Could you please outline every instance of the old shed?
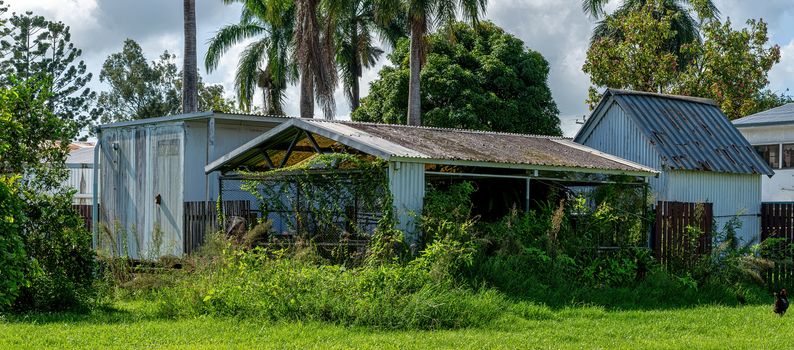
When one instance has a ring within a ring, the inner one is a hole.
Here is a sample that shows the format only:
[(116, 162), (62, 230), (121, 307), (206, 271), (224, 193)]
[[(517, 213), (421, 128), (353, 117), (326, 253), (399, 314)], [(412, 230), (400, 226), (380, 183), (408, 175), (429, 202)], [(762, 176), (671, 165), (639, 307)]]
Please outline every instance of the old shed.
[[(535, 192), (550, 183), (587, 186), (606, 182), (623, 181), (644, 186), (646, 179), (655, 175), (655, 170), (558, 137), (395, 125), (302, 119), (291, 119), (212, 162), (205, 167), (206, 174), (221, 172), (221, 178), (231, 182), (245, 180), (248, 173), (285, 167), (303, 162), (317, 155), (340, 152), (385, 160), (388, 177), (388, 188), (392, 196), (397, 226), (409, 234), (409, 239), (416, 241), (417, 229), (415, 225), (416, 214), (421, 213), (426, 189), (429, 183), (451, 179), (468, 179), (479, 182), (480, 186), (490, 186), (484, 195), (492, 197), (500, 195), (514, 199), (515, 208), (529, 208), (531, 199), (545, 200), (543, 193)], [(225, 186), (221, 196), (227, 196)]]
[(218, 192), (218, 179), (210, 175), (205, 175), (203, 170), (209, 161), (221, 156), (271, 129), (286, 119), (281, 117), (200, 112), (188, 114), (146, 119), (102, 125), (97, 128), (97, 160), (94, 164), (95, 179), (100, 179), (94, 185), (94, 221), (95, 245), (101, 249), (135, 258), (150, 258), (166, 255), (181, 255), (194, 247), (196, 243), (185, 241), (185, 208), (214, 208)]
[(705, 202), (713, 203), (713, 214), (719, 229), (734, 216), (738, 215), (743, 224), (740, 230), (741, 237), (746, 241), (759, 239), (760, 226), (761, 176), (774, 174), (768, 164), (760, 158), (752, 147), (721, 111), (715, 102), (707, 99), (612, 89), (608, 89), (604, 96), (574, 139), (578, 143), (624, 158), (661, 172), (660, 176), (649, 181), (655, 201)]

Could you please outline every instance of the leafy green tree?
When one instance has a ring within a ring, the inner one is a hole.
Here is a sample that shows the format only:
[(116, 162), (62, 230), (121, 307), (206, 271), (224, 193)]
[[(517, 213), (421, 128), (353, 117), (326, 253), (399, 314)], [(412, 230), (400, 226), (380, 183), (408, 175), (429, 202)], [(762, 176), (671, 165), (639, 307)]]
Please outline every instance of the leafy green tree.
[(673, 89), (674, 93), (709, 97), (717, 101), (722, 109), (730, 119), (736, 119), (759, 111), (766, 107), (763, 89), (769, 84), (768, 73), (774, 65), (780, 61), (780, 48), (776, 45), (768, 47), (767, 25), (764, 21), (748, 20), (748, 28), (732, 30), (730, 19), (723, 23), (712, 22), (705, 25), (703, 30), (704, 40), (703, 44), (689, 47), (695, 60), (681, 76), (677, 86)]
[(42, 310), (64, 309), (81, 304), (91, 290), (94, 265), (91, 236), (82, 225), (82, 220), (72, 207), (73, 191), (59, 187), (67, 175), (64, 165), (69, 143), (77, 134), (76, 121), (63, 119), (54, 114), (49, 105), (52, 95), (52, 80), (45, 75), (37, 75), (25, 80), (18, 80), (12, 76), (8, 77), (10, 87), (0, 87), (0, 175), (0, 250), (0, 261), (3, 265), (0, 286), (0, 308), (12, 307), (19, 310), (37, 309)]
[[(422, 115), (420, 81), (420, 73), (426, 60), (427, 44), (426, 36), (429, 32), (433, 24), (442, 25), (448, 25), (455, 21), (459, 9), (464, 17), (474, 25), (485, 11), (487, 0), (402, 0), (397, 10), (406, 13), (410, 35), (410, 49), (409, 64), (410, 68), (408, 96), (407, 121), (408, 125), (422, 125), (421, 116)], [(391, 7), (385, 5), (383, 12), (390, 12)]]
[(5, 85), (11, 84), (10, 78), (28, 79), (38, 76), (41, 80), (45, 75), (51, 77), (51, 96), (48, 104), (55, 114), (61, 118), (76, 121), (80, 129), (88, 130), (97, 119), (100, 112), (95, 108), (96, 93), (86, 86), (93, 77), (80, 57), (83, 52), (72, 44), (69, 27), (60, 22), (50, 21), (41, 16), (37, 16), (30, 12), (22, 14), (13, 14), (7, 21), (3, 32), (5, 39), (0, 42), (0, 50), (3, 54), (0, 60), (0, 81)]
[[(667, 22), (674, 33), (665, 40), (664, 46), (668, 51), (677, 54), (678, 64), (684, 66), (691, 62), (692, 57), (687, 55), (681, 48), (686, 45), (700, 42), (700, 25), (703, 20), (707, 22), (718, 18), (720, 12), (711, 0), (622, 0), (621, 4), (616, 11), (608, 16), (619, 21), (625, 19), (634, 13), (646, 11), (649, 5), (653, 5), (653, 10), (650, 12), (655, 19)], [(582, 0), (582, 7), (584, 12), (600, 20), (594, 29), (590, 44), (602, 39), (622, 40), (624, 36), (632, 34), (623, 31), (621, 27), (612, 25), (602, 17), (607, 16), (604, 7), (610, 0)]]
[[(473, 27), (459, 22), (451, 25), (442, 32), (428, 36), (427, 62), (422, 72), (423, 87), (422, 91), (423, 125), (429, 126), (463, 128), (494, 131), (560, 135), (558, 111), (547, 84), (549, 64), (539, 53), (524, 48), (524, 43), (490, 22), (482, 22)], [(408, 95), (410, 77), (409, 56), (409, 40), (402, 40), (389, 58), (393, 66), (386, 66), (379, 73), (379, 78), (372, 83), (369, 95), (361, 100), (363, 105), (352, 114), (352, 120), (391, 123), (406, 123), (406, 110), (405, 101)]]
[(126, 39), (121, 52), (112, 54), (105, 60), (100, 75), (100, 81), (109, 84), (110, 89), (101, 93), (99, 99), (99, 104), (104, 110), (101, 118), (103, 123), (155, 117), (179, 113), (181, 103), (176, 85), (178, 70), (174, 62), (175, 56), (166, 51), (160, 56), (159, 60), (149, 63), (146, 59), (140, 46), (134, 40)]
[(297, 66), (290, 53), (294, 47), (292, 40), (295, 14), (295, 8), (292, 1), (278, 0), (257, 1), (253, 0), (238, 0), (234, 2), (244, 3), (239, 23), (227, 25), (218, 30), (210, 42), (205, 58), (205, 68), (210, 72), (216, 70), (220, 59), (232, 46), (250, 39), (257, 39), (248, 45), (240, 57), (235, 75), (235, 90), (241, 110), (248, 111), (253, 107), (253, 97), (257, 87), (262, 89), (264, 108), (267, 113), (277, 115), (283, 114), (284, 95), (288, 84), (298, 80)]
[(606, 24), (624, 33), (621, 39), (607, 38), (598, 39), (589, 48), (583, 70), (590, 75), (592, 86), (587, 100), (592, 109), (600, 98), (598, 88), (612, 87), (654, 92), (681, 94), (714, 99), (729, 118), (733, 119), (758, 111), (760, 106), (768, 107), (775, 99), (769, 99), (770, 92), (764, 90), (768, 83), (768, 72), (781, 57), (778, 45), (768, 46), (767, 25), (762, 21), (748, 20), (748, 28), (733, 30), (729, 21), (722, 23), (716, 19), (702, 26), (703, 40), (682, 46), (681, 50), (691, 59), (690, 65), (682, 66), (678, 62), (679, 53), (668, 49), (666, 44), (675, 34), (670, 18), (679, 15), (669, 10), (661, 19), (657, 19), (655, 5), (649, 2), (643, 11), (636, 11), (624, 17), (606, 17)]

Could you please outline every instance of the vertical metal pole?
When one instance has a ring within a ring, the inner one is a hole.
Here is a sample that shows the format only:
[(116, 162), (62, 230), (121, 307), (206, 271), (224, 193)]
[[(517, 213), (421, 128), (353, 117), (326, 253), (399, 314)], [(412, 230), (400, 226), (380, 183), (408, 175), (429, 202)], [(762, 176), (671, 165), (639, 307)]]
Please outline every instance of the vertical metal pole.
[(642, 215), (643, 221), (643, 229), (647, 236), (647, 245), (649, 249), (653, 249), (654, 236), (652, 237), (651, 225), (648, 219), (648, 214), (653, 204), (648, 201), (648, 189), (649, 185), (648, 183), (648, 179), (646, 176), (643, 183), (643, 207), (642, 205), (643, 211)]
[(223, 201), (223, 178), (222, 174), (218, 176), (218, 194), (217, 211), (218, 209), (217, 216), (216, 231), (220, 229), (225, 229), (225, 215)]
[(530, 206), (530, 183), (531, 179), (528, 177), (525, 182), (526, 190), (525, 189), (526, 194), (525, 203), (525, 212), (529, 214)]
[(92, 246), (96, 251), (98, 242), (98, 230), (99, 202), (98, 197), (99, 187), (98, 183), (99, 179), (98, 172), (99, 174), (99, 156), (101, 149), (101, 141), (102, 137), (101, 132), (101, 128), (97, 126), (97, 141), (94, 149), (93, 170), (92, 197)]

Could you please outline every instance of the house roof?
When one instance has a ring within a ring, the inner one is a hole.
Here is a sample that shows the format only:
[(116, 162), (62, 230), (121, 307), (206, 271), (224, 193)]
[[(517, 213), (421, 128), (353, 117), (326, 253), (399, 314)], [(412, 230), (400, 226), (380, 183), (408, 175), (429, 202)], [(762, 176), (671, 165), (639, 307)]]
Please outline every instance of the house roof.
[(574, 140), (581, 143), (591, 134), (613, 102), (620, 106), (634, 123), (650, 141), (660, 155), (663, 167), (667, 169), (678, 170), (709, 171), (729, 173), (773, 175), (773, 171), (757, 154), (747, 141), (722, 112), (714, 101), (707, 99), (622, 90), (608, 89), (600, 102)]
[(94, 145), (89, 147), (83, 147), (75, 149), (69, 152), (65, 163), (66, 163), (68, 167), (73, 167), (81, 165), (90, 165), (94, 163)]
[(790, 103), (764, 111), (741, 118), (734, 120), (733, 123), (736, 127), (767, 126), (790, 124), (794, 124), (794, 103)]
[(292, 118), (287, 116), (273, 115), (241, 114), (233, 113), (222, 113), (210, 111), (192, 113), (167, 116), (142, 119), (104, 124), (97, 127), (98, 129), (102, 129), (123, 127), (147, 125), (174, 122), (205, 119), (212, 117), (223, 120), (264, 122), (279, 123)]
[(585, 172), (647, 176), (657, 173), (653, 169), (577, 144), (568, 139), (557, 137), (451, 129), (367, 123), (328, 121), (313, 119), (291, 119), (206, 166), (205, 172), (235, 170), (242, 166), (252, 168), (264, 162), (263, 150), (268, 145), (283, 139), (287, 133), (303, 130), (386, 160), (423, 163), (493, 167), (505, 167), (547, 170), (564, 170)]

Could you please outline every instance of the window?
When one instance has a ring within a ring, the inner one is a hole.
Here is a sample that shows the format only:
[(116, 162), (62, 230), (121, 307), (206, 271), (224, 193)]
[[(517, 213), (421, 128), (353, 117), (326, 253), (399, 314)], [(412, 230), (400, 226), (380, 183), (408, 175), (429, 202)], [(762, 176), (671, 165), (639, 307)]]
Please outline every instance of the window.
[(782, 168), (794, 168), (794, 144), (783, 144), (782, 146), (783, 150), (782, 155), (783, 164)]
[[(763, 159), (774, 169), (779, 168), (779, 144), (773, 145), (758, 145), (754, 146), (755, 149), (761, 157)], [(791, 149), (794, 150), (794, 148)]]

